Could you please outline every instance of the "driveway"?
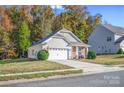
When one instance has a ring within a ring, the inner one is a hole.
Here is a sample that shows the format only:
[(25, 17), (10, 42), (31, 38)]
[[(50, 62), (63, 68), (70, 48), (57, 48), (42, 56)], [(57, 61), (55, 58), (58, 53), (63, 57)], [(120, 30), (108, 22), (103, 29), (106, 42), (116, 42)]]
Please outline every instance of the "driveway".
[(115, 66), (109, 66), (97, 64), (89, 63), (85, 62), (81, 62), (77, 60), (54, 60), (54, 62), (55, 62), (66, 65), (79, 69), (83, 69), (83, 73), (86, 74), (91, 74), (95, 73), (108, 72), (115, 71), (124, 70), (123, 68)]

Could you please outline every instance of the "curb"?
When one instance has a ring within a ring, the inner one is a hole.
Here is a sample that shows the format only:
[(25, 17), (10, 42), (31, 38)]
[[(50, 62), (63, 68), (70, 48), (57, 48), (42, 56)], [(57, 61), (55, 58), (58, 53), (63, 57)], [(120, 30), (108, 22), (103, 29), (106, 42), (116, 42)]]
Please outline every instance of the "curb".
[(47, 80), (58, 79), (63, 78), (67, 78), (71, 77), (82, 76), (84, 74), (82, 73), (78, 74), (75, 74), (63, 75), (50, 76), (46, 78), (43, 77), (41, 78), (26, 79), (22, 79), (16, 80), (2, 81), (0, 83), (0, 87), (4, 85), (7, 85), (19, 83), (25, 83), (30, 82), (44, 80), (42, 81)]
[[(30, 82), (44, 80), (42, 81), (47, 80), (58, 79), (63, 78), (67, 78), (81, 76), (85, 76), (98, 74), (110, 72), (115, 72), (113, 71), (108, 71), (106, 72), (99, 72), (95, 73), (91, 72), (84, 72), (79, 74), (75, 74), (63, 75), (50, 76), (46, 78), (43, 77), (41, 78), (26, 79), (22, 79), (16, 80), (2, 81), (0, 82), (0, 86), (8, 85), (20, 83), (25, 83)], [(121, 70), (115, 70), (118, 71), (123, 71)]]

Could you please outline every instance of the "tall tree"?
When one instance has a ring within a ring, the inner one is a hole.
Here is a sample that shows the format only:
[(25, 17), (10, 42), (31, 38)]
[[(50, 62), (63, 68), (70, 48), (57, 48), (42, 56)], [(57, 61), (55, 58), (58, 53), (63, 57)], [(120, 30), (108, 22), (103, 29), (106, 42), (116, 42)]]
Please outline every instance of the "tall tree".
[(52, 26), (54, 17), (54, 13), (51, 7), (52, 6), (45, 6), (43, 11), (42, 14), (42, 18), (45, 20), (42, 20), (43, 24), (42, 22), (43, 26), (43, 35), (42, 33), (43, 37), (44, 37), (48, 36), (52, 31)]
[(0, 24), (3, 30), (7, 32), (12, 31), (13, 26), (12, 21), (8, 12), (8, 9), (6, 7), (0, 6)]
[(41, 16), (42, 12), (42, 8), (39, 6), (33, 6), (31, 9), (31, 13), (33, 20), (33, 21), (30, 27), (31, 29), (31, 40), (32, 42), (37, 41), (41, 39), (42, 39), (42, 32), (43, 34), (42, 27), (42, 20)]
[(18, 46), (20, 50), (19, 49), (20, 55), (21, 53), (23, 57), (25, 53), (30, 45), (30, 30), (27, 23), (24, 21), (20, 24), (18, 35)]
[(49, 35), (52, 31), (52, 27), (54, 16), (54, 14), (52, 8), (49, 6), (33, 6), (31, 10), (31, 13), (33, 17), (33, 21), (31, 27), (32, 31), (31, 32), (31, 37), (32, 41), (37, 41)]
[(0, 48), (7, 48), (9, 46), (10, 42), (8, 33), (6, 32), (0, 27)]

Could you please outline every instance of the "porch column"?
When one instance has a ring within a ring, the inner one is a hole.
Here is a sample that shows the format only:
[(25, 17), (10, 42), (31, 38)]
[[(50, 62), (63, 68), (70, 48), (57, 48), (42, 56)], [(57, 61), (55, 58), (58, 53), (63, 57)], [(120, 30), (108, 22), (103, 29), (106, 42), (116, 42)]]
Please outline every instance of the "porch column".
[(78, 59), (79, 58), (78, 55), (78, 46), (76, 46), (76, 58)]
[(88, 48), (86, 46), (85, 51), (85, 59), (87, 56), (88, 52)]

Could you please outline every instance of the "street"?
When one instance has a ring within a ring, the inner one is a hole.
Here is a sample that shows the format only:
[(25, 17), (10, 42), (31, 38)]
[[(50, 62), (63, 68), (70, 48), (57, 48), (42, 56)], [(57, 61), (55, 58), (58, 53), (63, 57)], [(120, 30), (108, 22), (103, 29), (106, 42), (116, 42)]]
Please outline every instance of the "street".
[(44, 80), (31, 81), (31, 82), (20, 83), (5, 85), (1, 85), (1, 87), (124, 87), (124, 71), (116, 71), (114, 72), (110, 72), (97, 74), (89, 75), (85, 75), (73, 77), (61, 78), (56, 79)]

